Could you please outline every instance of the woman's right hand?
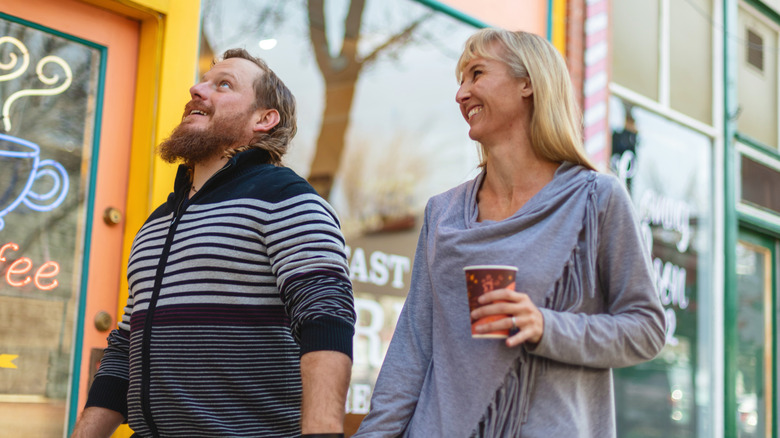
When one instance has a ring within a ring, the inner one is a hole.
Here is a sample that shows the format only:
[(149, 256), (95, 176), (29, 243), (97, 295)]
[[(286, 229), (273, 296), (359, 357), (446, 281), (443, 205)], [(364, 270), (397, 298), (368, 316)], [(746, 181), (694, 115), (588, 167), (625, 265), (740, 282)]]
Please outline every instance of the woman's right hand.
[(471, 312), (471, 317), (476, 320), (491, 315), (507, 315), (507, 317), (493, 322), (476, 325), (475, 329), (477, 333), (485, 333), (498, 330), (515, 329), (517, 333), (511, 334), (506, 340), (506, 345), (511, 348), (524, 343), (537, 344), (541, 341), (544, 329), (544, 320), (541, 312), (527, 294), (509, 289), (498, 289), (482, 295), (479, 299), (480, 307)]

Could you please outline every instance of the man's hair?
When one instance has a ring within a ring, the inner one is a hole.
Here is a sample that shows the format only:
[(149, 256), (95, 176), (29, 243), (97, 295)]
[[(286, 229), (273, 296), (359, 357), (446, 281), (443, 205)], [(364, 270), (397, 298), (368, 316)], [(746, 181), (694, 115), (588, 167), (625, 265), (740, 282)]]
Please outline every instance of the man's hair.
[[(254, 109), (277, 109), (280, 119), (278, 124), (267, 132), (256, 132), (250, 144), (227, 151), (226, 155), (230, 157), (245, 150), (256, 148), (265, 150), (269, 155), (269, 163), (276, 165), (280, 165), (283, 157), (287, 151), (290, 142), (297, 132), (296, 111), (296, 104), (295, 97), (283, 82), (263, 60), (253, 56), (243, 48), (235, 48), (224, 51), (221, 60), (232, 58), (241, 58), (253, 62), (262, 70), (263, 74), (257, 75), (253, 85), (256, 96)], [(212, 65), (216, 64), (216, 59)]]
[[(553, 162), (569, 161), (595, 170), (595, 166), (589, 161), (582, 144), (582, 116), (574, 95), (568, 71), (562, 57), (552, 44), (543, 38), (527, 32), (487, 28), (477, 32), (466, 41), (464, 50), (456, 66), (456, 76), (459, 82), (462, 78), (463, 70), (469, 62), (478, 57), (495, 60), (505, 63), (516, 78), (529, 78), (533, 92), (533, 112), (531, 122), (531, 136), (532, 148), (537, 155)], [(486, 151), (481, 147), (483, 158)]]

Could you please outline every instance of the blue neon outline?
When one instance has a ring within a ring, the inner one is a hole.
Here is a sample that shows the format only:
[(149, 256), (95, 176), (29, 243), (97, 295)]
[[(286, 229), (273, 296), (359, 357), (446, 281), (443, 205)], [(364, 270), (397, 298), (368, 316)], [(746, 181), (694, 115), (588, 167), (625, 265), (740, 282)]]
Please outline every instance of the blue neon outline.
[[(40, 149), (38, 145), (29, 141), (0, 133), (0, 140), (8, 141), (17, 144), (30, 148), (33, 152), (22, 152), (0, 151), (0, 156), (4, 156), (16, 158), (24, 158), (33, 160), (32, 170), (38, 169)], [(0, 230), (4, 229), (4, 221), (2, 218), (7, 214), (14, 210), (17, 206), (23, 202), (33, 183), (35, 178), (35, 172), (28, 176), (27, 180), (19, 196), (6, 207), (0, 211)]]
[[(23, 199), (24, 204), (30, 209), (41, 212), (49, 211), (61, 205), (68, 193), (69, 187), (69, 178), (66, 170), (59, 162), (48, 159), (37, 163), (35, 175), (33, 181), (37, 180), (42, 176), (47, 175), (54, 179), (55, 183), (51, 190), (45, 194), (40, 194), (31, 190), (27, 192), (27, 194)], [(32, 199), (39, 201), (46, 201), (54, 196), (59, 191), (60, 195), (53, 202), (47, 205), (33, 204)], [(53, 167), (59, 172), (59, 176), (54, 170), (45, 167), (47, 166)], [(62, 190), (59, 189), (62, 185)]]

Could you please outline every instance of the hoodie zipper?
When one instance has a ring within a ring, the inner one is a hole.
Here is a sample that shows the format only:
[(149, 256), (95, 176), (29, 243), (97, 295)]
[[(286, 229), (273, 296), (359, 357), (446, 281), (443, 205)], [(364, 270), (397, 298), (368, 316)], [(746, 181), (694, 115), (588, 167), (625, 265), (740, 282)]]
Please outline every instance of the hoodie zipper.
[(140, 401), (141, 399), (143, 417), (153, 437), (158, 438), (159, 434), (152, 414), (150, 394), (151, 380), (150, 358), (151, 352), (151, 335), (154, 315), (162, 284), (162, 280), (173, 240), (178, 224), (186, 209), (185, 205), (190, 203), (203, 192), (216, 177), (233, 166), (233, 161), (229, 161), (225, 166), (216, 172), (207, 180), (199, 191), (189, 199), (185, 196), (179, 201), (173, 214), (164, 246), (157, 266), (153, 290), (148, 307), (144, 323), (142, 342), (142, 372)]

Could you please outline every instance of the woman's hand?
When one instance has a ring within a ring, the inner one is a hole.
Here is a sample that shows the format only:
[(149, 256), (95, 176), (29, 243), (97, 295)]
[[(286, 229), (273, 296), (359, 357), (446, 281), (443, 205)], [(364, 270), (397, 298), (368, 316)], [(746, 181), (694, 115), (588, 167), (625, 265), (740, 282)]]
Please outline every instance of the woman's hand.
[[(471, 318), (478, 319), (492, 315), (508, 315), (508, 317), (494, 322), (477, 325), (475, 328), (478, 333), (482, 333), (510, 328), (510, 335), (505, 342), (508, 347), (513, 347), (523, 343), (537, 344), (542, 339), (544, 327), (542, 314), (527, 294), (508, 289), (497, 289), (481, 296), (478, 300), (481, 306), (471, 313)], [(516, 333), (512, 335), (512, 329), (517, 329)]]

